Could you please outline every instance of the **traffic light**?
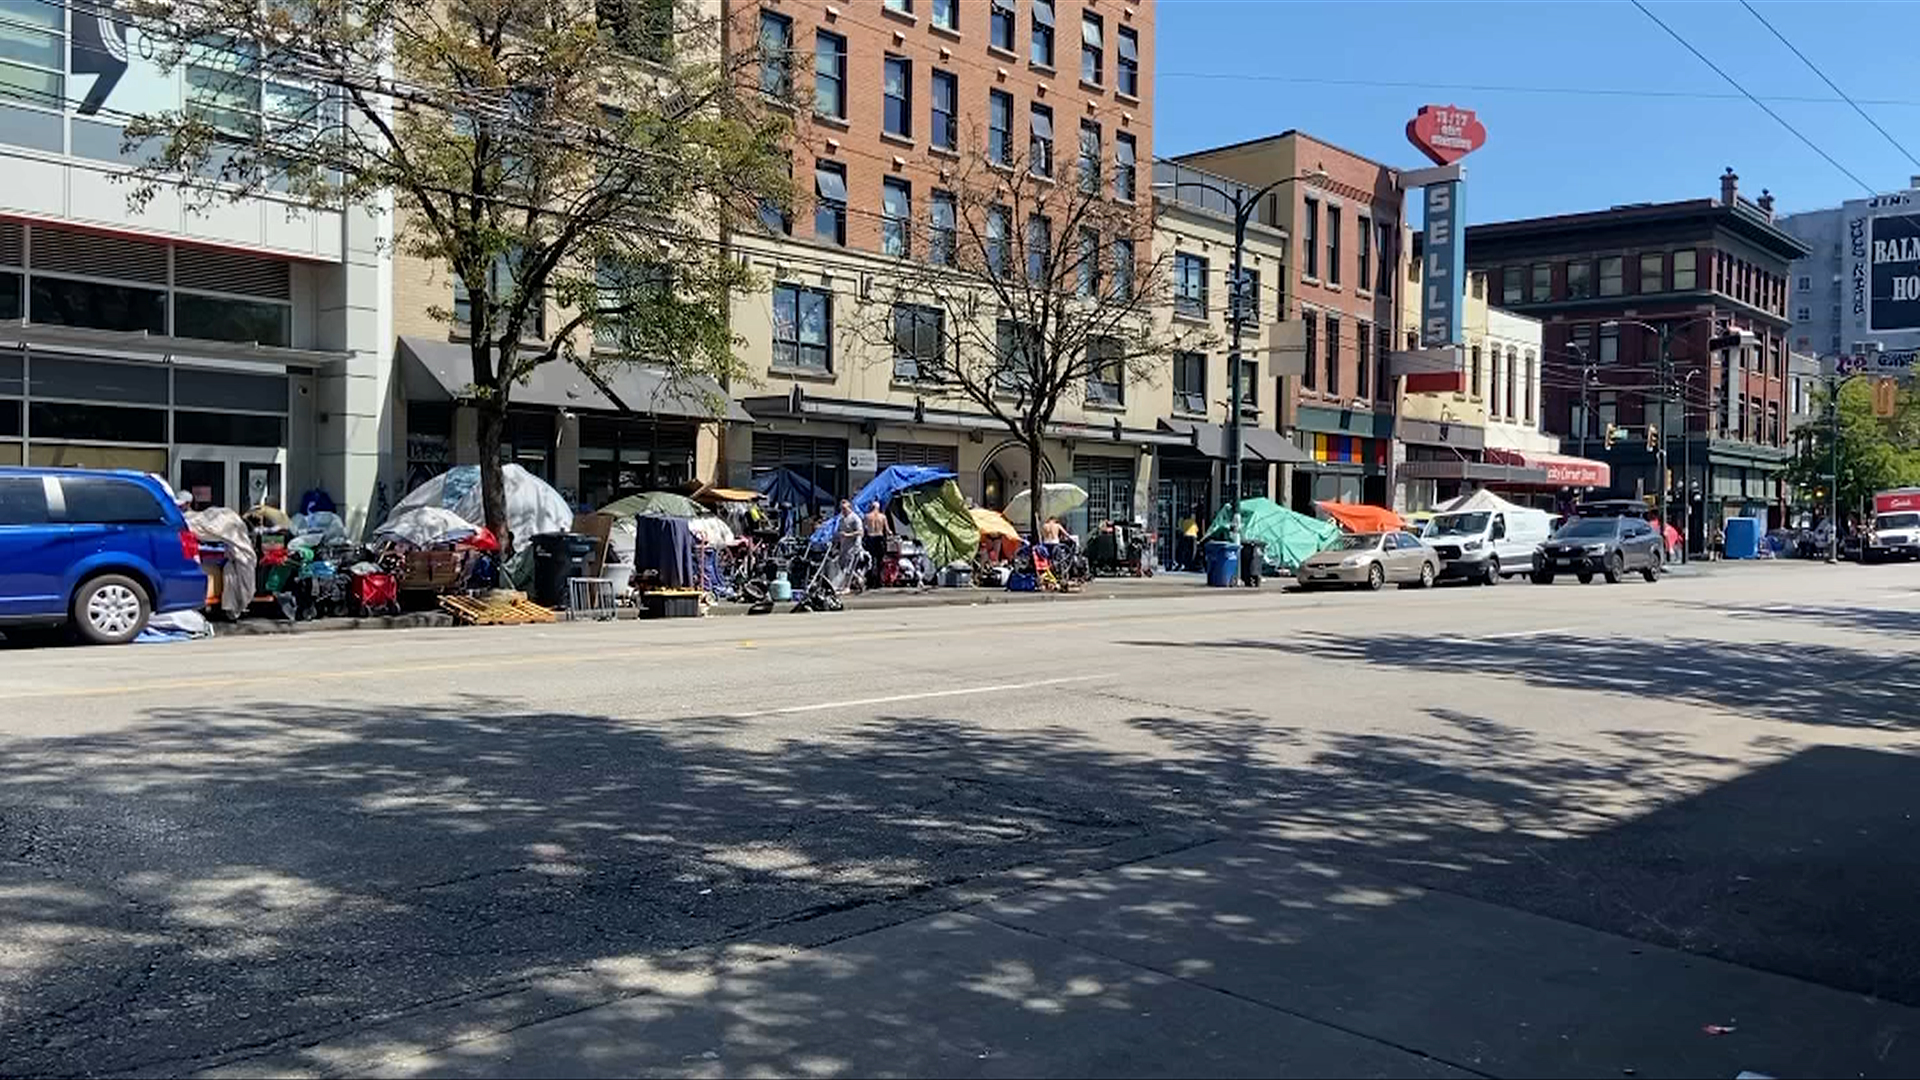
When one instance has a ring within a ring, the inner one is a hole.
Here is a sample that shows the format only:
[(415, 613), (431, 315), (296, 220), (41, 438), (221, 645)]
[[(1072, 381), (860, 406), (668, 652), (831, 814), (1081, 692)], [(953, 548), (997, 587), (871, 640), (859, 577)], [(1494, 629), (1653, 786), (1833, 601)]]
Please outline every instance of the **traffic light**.
[(1605, 449), (1611, 450), (1619, 436), (1619, 429), (1616, 423), (1608, 423), (1605, 428), (1603, 445)]
[(1709, 340), (1709, 350), (1740, 347), (1744, 342), (1745, 337), (1744, 332), (1733, 326), (1730, 319), (1715, 321), (1714, 333)]
[(1657, 451), (1659, 444), (1659, 433), (1654, 427), (1648, 426), (1646, 433), (1646, 447), (1649, 452)]
[(1898, 386), (1894, 379), (1883, 378), (1876, 381), (1872, 389), (1873, 412), (1877, 418), (1886, 418), (1894, 416), (1897, 412), (1898, 398)]

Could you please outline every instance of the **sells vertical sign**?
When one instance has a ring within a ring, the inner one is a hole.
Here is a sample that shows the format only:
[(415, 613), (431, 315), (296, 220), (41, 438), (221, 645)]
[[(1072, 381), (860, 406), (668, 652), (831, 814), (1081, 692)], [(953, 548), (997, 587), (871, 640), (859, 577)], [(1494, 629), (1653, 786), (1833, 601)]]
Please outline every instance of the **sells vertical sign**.
[[(1455, 172), (1454, 178), (1427, 183), (1423, 190), (1424, 226), (1420, 331), (1421, 345), (1430, 348), (1461, 343), (1465, 285), (1463, 185)], [(1474, 111), (1452, 105), (1421, 107), (1405, 129), (1409, 140), (1438, 166), (1450, 166), (1485, 143), (1486, 131)]]

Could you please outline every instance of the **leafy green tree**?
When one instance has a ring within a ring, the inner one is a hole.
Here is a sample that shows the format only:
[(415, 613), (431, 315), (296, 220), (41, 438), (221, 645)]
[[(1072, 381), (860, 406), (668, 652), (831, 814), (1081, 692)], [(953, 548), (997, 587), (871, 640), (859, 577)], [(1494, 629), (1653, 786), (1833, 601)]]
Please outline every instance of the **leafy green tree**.
[(185, 107), (135, 117), (126, 125), (126, 145), (147, 155), (131, 197), (137, 203), (170, 186), (202, 201), (245, 198), (276, 190), (312, 206), (392, 211), (396, 251), (438, 264), (456, 285), (453, 305), (433, 311), (469, 341), (486, 521), (497, 533), (506, 527), (500, 448), (512, 391), (542, 365), (567, 361), (596, 377), (621, 364), (647, 363), (724, 382), (738, 371), (727, 316), (729, 292), (753, 284), (722, 244), (724, 223), (789, 198), (786, 112), (763, 107), (764, 97), (740, 70), (758, 57), (725, 54), (717, 5), (669, 0), (134, 0), (127, 6), (160, 49), (159, 64), (185, 70)]
[[(1874, 492), (1900, 486), (1920, 484), (1920, 405), (1912, 388), (1901, 389), (1895, 416), (1884, 418), (1874, 416), (1871, 384), (1857, 379), (1840, 387), (1839, 411), (1837, 499), (1842, 515), (1867, 503)], [(1834, 433), (1828, 406), (1828, 392), (1824, 389), (1816, 393), (1816, 420), (1802, 427), (1798, 451), (1788, 466), (1787, 479), (1807, 494), (1827, 491), (1833, 466)]]

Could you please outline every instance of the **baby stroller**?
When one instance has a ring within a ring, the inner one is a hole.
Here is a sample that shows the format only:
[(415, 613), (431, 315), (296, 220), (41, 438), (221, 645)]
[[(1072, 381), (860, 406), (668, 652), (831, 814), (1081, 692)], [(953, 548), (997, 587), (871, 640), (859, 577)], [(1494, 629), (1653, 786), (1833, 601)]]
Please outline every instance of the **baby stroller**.
[(844, 583), (861, 580), (864, 574), (860, 559), (867, 553), (857, 545), (842, 545), (838, 548), (828, 545), (807, 552), (806, 556), (795, 558), (794, 569), (805, 569), (805, 585), (796, 587), (794, 613), (813, 611), (820, 612), (844, 610), (835, 578)]

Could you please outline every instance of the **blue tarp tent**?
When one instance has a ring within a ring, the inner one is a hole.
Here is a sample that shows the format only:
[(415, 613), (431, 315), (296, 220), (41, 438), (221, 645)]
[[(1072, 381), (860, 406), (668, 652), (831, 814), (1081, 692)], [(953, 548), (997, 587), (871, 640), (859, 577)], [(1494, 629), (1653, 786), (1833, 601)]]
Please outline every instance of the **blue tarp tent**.
[(805, 476), (785, 467), (773, 469), (755, 478), (752, 486), (767, 498), (768, 504), (800, 507), (810, 510), (816, 507), (834, 505), (836, 500), (830, 493), (814, 484)]
[[(956, 478), (953, 471), (933, 467), (894, 465), (883, 470), (861, 489), (851, 501), (857, 513), (864, 514), (871, 503), (878, 501), (884, 510), (888, 508), (899, 492)], [(825, 544), (831, 540), (836, 523), (831, 516), (828, 521), (814, 531), (810, 541), (814, 545)]]

